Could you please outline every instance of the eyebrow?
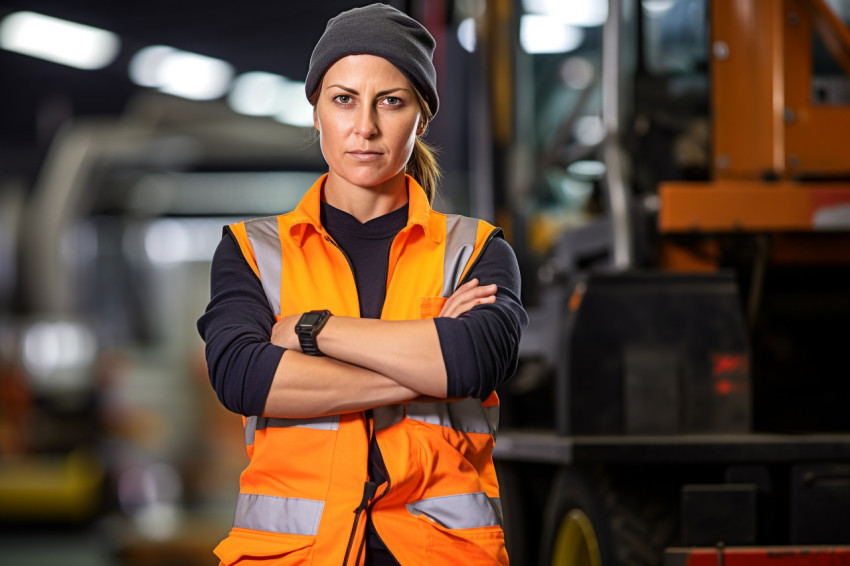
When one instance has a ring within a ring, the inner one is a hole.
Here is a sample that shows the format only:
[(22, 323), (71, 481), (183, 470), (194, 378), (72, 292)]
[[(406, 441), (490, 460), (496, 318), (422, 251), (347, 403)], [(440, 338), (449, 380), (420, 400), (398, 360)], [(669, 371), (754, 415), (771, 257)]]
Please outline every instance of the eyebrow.
[[(377, 93), (376, 92), (376, 96), (381, 96), (393, 93), (398, 91), (402, 91), (409, 92), (409, 89), (402, 87), (396, 87), (390, 89), (384, 90)], [(355, 95), (360, 93), (354, 89), (338, 84), (327, 85), (326, 89), (334, 88), (335, 87)]]

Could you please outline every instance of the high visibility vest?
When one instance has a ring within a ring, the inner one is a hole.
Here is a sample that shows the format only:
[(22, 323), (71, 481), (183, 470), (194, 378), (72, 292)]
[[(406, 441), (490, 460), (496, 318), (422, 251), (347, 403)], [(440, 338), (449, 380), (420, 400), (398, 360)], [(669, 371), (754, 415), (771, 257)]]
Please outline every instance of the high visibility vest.
[[(491, 454), (498, 425), (499, 399), (495, 393), (483, 402), (470, 398), (451, 402), (399, 404), (356, 413), (310, 418), (245, 417), (245, 436), (250, 462), (242, 474), (232, 531), (215, 550), (223, 564), (269, 564), (354, 565), (363, 563), (362, 546), (367, 512), (383, 542), (402, 565), (471, 564), (507, 564), (498, 484)], [(230, 226), (245, 257), (260, 280), (276, 318), (315, 309), (328, 309), (335, 315), (358, 317), (359, 303), (354, 277), (347, 257), (321, 225), (319, 211), (324, 175), (311, 187), (294, 211), (280, 216), (252, 220)], [(479, 220), (433, 212), (421, 187), (408, 176), (409, 220), (390, 247), (386, 295), (381, 318), (389, 320), (433, 319), (499, 229)], [(370, 435), (379, 446), (389, 480), (375, 489), (367, 483)]]

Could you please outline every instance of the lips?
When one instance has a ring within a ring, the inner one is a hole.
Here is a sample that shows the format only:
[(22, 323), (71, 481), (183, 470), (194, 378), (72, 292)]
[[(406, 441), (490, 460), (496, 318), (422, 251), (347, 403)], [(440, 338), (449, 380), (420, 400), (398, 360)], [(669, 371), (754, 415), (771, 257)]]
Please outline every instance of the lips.
[(378, 151), (360, 150), (348, 151), (348, 155), (356, 160), (361, 161), (369, 161), (374, 160), (382, 156), (384, 154)]

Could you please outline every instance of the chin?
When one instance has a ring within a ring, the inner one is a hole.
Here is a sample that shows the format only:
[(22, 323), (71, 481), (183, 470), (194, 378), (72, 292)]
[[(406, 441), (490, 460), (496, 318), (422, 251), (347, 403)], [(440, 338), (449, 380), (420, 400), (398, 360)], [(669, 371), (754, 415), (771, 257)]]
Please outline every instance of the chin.
[(346, 173), (340, 176), (350, 183), (356, 186), (367, 188), (374, 187), (391, 180), (404, 171), (394, 173), (374, 171), (355, 171)]

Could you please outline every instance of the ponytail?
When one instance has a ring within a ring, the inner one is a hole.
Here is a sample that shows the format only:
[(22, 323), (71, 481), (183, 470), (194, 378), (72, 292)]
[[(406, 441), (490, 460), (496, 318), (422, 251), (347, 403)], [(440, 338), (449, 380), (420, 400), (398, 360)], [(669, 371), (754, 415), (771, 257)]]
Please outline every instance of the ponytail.
[[(406, 166), (406, 173), (414, 178), (425, 191), (428, 201), (432, 206), (437, 190), (437, 186), (443, 174), (436, 157), (437, 150), (417, 135), (414, 144), (414, 148)], [(429, 106), (419, 91), (414, 87), (413, 89), (420, 107), (426, 127), (432, 117)]]
[(419, 137), (417, 137), (414, 143), (414, 147), (410, 158), (406, 167), (406, 173), (414, 178), (421, 185), (425, 192), (428, 199), (429, 204), (433, 204), (436, 193), (438, 183), (442, 175), (442, 172), (437, 161), (434, 148), (428, 144)]

